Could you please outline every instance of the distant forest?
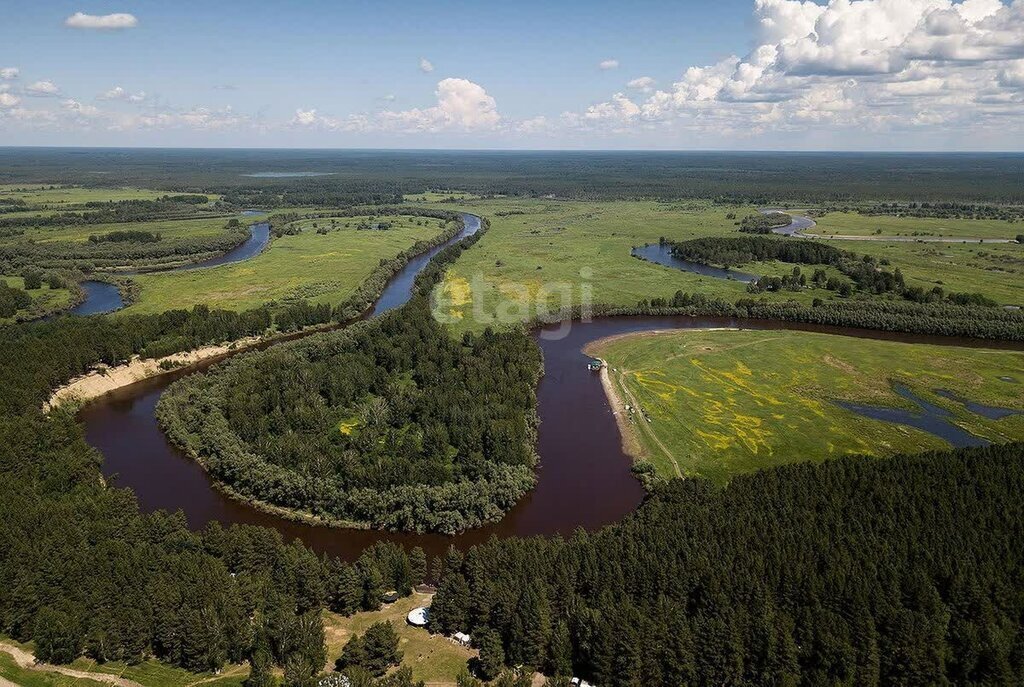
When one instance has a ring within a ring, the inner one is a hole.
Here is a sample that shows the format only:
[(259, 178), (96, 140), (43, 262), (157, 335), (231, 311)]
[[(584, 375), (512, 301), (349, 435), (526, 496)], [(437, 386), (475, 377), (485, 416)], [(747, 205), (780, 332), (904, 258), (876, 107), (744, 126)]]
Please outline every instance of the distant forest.
[[(0, 182), (84, 183), (99, 186), (124, 185), (155, 187), (177, 193), (222, 192), (229, 203), (264, 206), (379, 203), (397, 202), (403, 193), (418, 193), (438, 186), (476, 193), (581, 198), (659, 198), (700, 197), (760, 203), (782, 200), (827, 203), (850, 201), (961, 201), (1003, 203), (1024, 203), (1024, 154), (790, 153), (766, 152), (516, 152), (267, 150), (0, 148)], [(326, 176), (287, 178), (260, 178), (247, 175), (269, 172), (318, 172)]]

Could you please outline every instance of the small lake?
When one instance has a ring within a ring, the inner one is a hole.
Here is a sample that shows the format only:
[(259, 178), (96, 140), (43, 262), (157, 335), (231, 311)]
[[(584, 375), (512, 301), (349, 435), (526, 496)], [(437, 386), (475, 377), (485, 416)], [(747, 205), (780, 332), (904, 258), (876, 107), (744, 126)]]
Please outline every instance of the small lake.
[(68, 311), (68, 314), (81, 316), (107, 313), (112, 312), (124, 307), (124, 302), (116, 285), (105, 282), (90, 280), (80, 282), (81, 287), (85, 293), (85, 299), (80, 303)]
[(296, 171), (297, 172), (260, 172), (244, 174), (240, 176), (256, 178), (290, 178), (313, 177), (333, 175), (333, 172)]
[(755, 281), (757, 277), (751, 274), (694, 262), (682, 259), (673, 255), (671, 245), (658, 243), (633, 248), (630, 254), (635, 257), (664, 266), (708, 277), (745, 282)]
[(902, 408), (879, 406), (842, 401), (834, 402), (839, 406), (868, 418), (913, 427), (943, 439), (955, 447), (979, 446), (988, 445), (990, 442), (969, 432), (950, 422), (953, 413), (923, 399), (901, 384), (894, 384), (893, 389), (897, 394), (911, 402), (919, 408), (918, 412)]

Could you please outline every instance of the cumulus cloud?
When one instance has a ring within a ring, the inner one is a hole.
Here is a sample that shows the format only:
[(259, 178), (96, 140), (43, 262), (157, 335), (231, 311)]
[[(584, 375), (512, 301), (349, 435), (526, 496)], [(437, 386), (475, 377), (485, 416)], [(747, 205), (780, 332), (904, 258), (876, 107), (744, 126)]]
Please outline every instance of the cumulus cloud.
[(131, 93), (119, 85), (112, 88), (98, 95), (97, 98), (101, 100), (116, 101), (122, 101), (134, 103), (140, 103), (145, 101), (146, 97), (145, 92)]
[(602, 70), (610, 70), (615, 69), (619, 67), (619, 61), (616, 59), (606, 59), (598, 63), (598, 68)]
[(0, 79), (5, 80), (11, 80), (15, 79), (19, 76), (20, 70), (15, 67), (6, 67), (4, 68), (0, 68)]
[(119, 30), (133, 28), (138, 25), (138, 20), (134, 15), (126, 13), (116, 13), (104, 15), (92, 15), (81, 12), (77, 12), (65, 19), (65, 26), (78, 29), (107, 30)]
[(0, 107), (5, 109), (14, 107), (20, 103), (20, 98), (5, 91), (0, 91)]
[(628, 88), (646, 93), (652, 92), (655, 85), (655, 80), (648, 76), (642, 76), (631, 80), (626, 84)]
[(494, 98), (487, 94), (483, 87), (471, 81), (460, 78), (446, 78), (438, 83), (436, 92), (437, 102), (434, 106), (423, 109), (415, 108), (403, 111), (384, 111), (378, 114), (384, 128), (407, 131), (474, 130), (493, 129), (501, 119)]
[(962, 0), (831, 0), (824, 5), (812, 0), (754, 0), (755, 46), (746, 56), (730, 55), (713, 64), (688, 66), (671, 86), (659, 90), (647, 76), (628, 81), (627, 87), (642, 97), (635, 100), (619, 93), (580, 112), (563, 114), (562, 123), (586, 128), (602, 123), (610, 129), (659, 125), (706, 131), (758, 134), (771, 130), (800, 130), (817, 125), (844, 126), (875, 131), (944, 125), (984, 126), (998, 116), (1003, 127), (1009, 114), (1024, 119), (1024, 0)]
[(25, 91), (28, 95), (40, 97), (57, 96), (60, 91), (56, 84), (51, 81), (45, 80), (40, 80), (33, 83), (26, 88)]
[(425, 57), (420, 59), (419, 64), (419, 69), (424, 73), (430, 73), (434, 71), (434, 67), (432, 63)]
[(289, 122), (290, 126), (337, 131), (351, 131), (430, 132), (449, 131), (460, 132), (494, 130), (502, 123), (495, 101), (482, 86), (466, 79), (456, 78), (446, 78), (438, 83), (435, 95), (437, 99), (436, 104), (430, 107), (397, 111), (385, 110), (370, 115), (362, 114), (339, 117), (321, 114), (315, 109), (297, 109)]

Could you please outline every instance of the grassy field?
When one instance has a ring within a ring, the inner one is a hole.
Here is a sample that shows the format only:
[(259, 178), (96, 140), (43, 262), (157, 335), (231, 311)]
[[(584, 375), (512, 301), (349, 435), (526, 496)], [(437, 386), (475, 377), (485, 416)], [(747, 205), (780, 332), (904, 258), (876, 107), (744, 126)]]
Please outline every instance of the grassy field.
[[(629, 255), (633, 246), (657, 242), (660, 237), (678, 240), (700, 237), (737, 235), (736, 222), (756, 208), (721, 206), (699, 200), (670, 203), (613, 201), (589, 202), (542, 200), (490, 199), (463, 203), (459, 207), (491, 218), (491, 230), (449, 270), (438, 292), (439, 304), (435, 311), (439, 318), (452, 324), (455, 331), (500, 326), (532, 318), (544, 309), (557, 310), (560, 304), (578, 304), (588, 293), (593, 303), (633, 306), (641, 299), (670, 296), (677, 290), (720, 297), (732, 301), (748, 295), (742, 282), (705, 277), (638, 260)], [(946, 291), (981, 292), (1004, 304), (1024, 303), (1024, 280), (1014, 275), (1024, 274), (1024, 246), (1016, 244), (974, 245), (871, 241), (833, 241), (839, 248), (889, 259), (893, 266), (900, 268), (909, 284), (930, 287), (941, 283)], [(747, 264), (736, 269), (758, 275), (789, 274), (793, 265), (775, 262)], [(830, 298), (831, 292), (811, 290), (762, 294), (768, 299), (810, 302), (814, 297)], [(849, 215), (859, 221), (875, 220), (867, 216)]]
[[(86, 188), (74, 186), (57, 186), (38, 184), (0, 184), (0, 198), (12, 198), (22, 200), (34, 207), (65, 210), (72, 206), (95, 201), (152, 200), (169, 194), (165, 191), (127, 187), (113, 188)], [(212, 200), (219, 196), (207, 195)]]
[(4, 679), (20, 687), (109, 687), (109, 683), (88, 679), (66, 676), (59, 673), (38, 671), (20, 667), (9, 654), (0, 652), (0, 685)]
[[(67, 241), (86, 242), (90, 235), (98, 235), (126, 229), (159, 233), (166, 240), (206, 236), (214, 236), (222, 234), (226, 231), (225, 226), (232, 217), (223, 217), (168, 220), (155, 220), (125, 223), (113, 223), (86, 225), (45, 226), (26, 228), (24, 234), (6, 239), (8, 241), (34, 240), (42, 243), (54, 241)], [(245, 226), (259, 220), (252, 217), (237, 217)]]
[(405, 619), (409, 611), (418, 606), (430, 605), (430, 595), (415, 594), (386, 606), (379, 611), (358, 613), (348, 618), (325, 611), (324, 620), (328, 650), (328, 664), (324, 669), (331, 670), (344, 645), (353, 634), (362, 634), (371, 624), (381, 621), (391, 621), (399, 636), (400, 650), (404, 653), (403, 664), (412, 668), (414, 680), (422, 680), (432, 685), (454, 685), (456, 676), (476, 652), (456, 644), (441, 636), (429, 634), (425, 629), (409, 626)]
[[(72, 300), (72, 291), (68, 289), (51, 289), (45, 282), (41, 288), (28, 290), (28, 294), (33, 300), (31, 310), (19, 310), (13, 318), (0, 318), (0, 323), (14, 321), (32, 311), (39, 312), (46, 312), (58, 310), (68, 307)], [(0, 280), (12, 287), (24, 290), (24, 279), (19, 276), (6, 276), (0, 275)]]
[(319, 235), (312, 226), (314, 221), (321, 227), (330, 226), (330, 218), (300, 221), (301, 233), (274, 239), (268, 249), (258, 256), (242, 262), (204, 269), (133, 276), (140, 287), (140, 298), (122, 313), (158, 312), (174, 308), (185, 308), (202, 303), (215, 307), (239, 310), (257, 306), (272, 300), (287, 301), (304, 299), (316, 303), (339, 303), (352, 293), (382, 259), (391, 258), (417, 241), (431, 238), (441, 231), (436, 220), (403, 216), (386, 218), (394, 225), (387, 231), (361, 230), (355, 228), (365, 217), (345, 217), (336, 219), (338, 229)]
[[(533, 317), (544, 309), (557, 310), (560, 304), (577, 304), (589, 293), (592, 302), (628, 306), (650, 297), (669, 297), (677, 290), (720, 297), (731, 301), (748, 295), (744, 283), (701, 276), (631, 258), (631, 247), (656, 242), (662, 237), (678, 240), (715, 235), (737, 235), (735, 222), (756, 208), (720, 206), (699, 200), (668, 203), (615, 201), (581, 202), (542, 200), (489, 199), (460, 204), (460, 208), (490, 217), (492, 229), (448, 271), (439, 294), (438, 316), (458, 330), (507, 325)], [(1015, 304), (1024, 301), (1024, 281), (1011, 276), (1024, 270), (1024, 246), (1013, 244), (973, 245), (835, 241), (842, 248), (886, 258), (902, 270), (909, 284), (931, 287), (940, 281), (947, 291), (983, 292), (1001, 303)], [(775, 262), (740, 265), (739, 269), (757, 275), (790, 273), (793, 265)], [(764, 294), (764, 298), (810, 302), (814, 297), (829, 298), (833, 294), (819, 290)]]
[(808, 231), (817, 234), (830, 234), (868, 236), (873, 235), (911, 237), (938, 237), (996, 239), (1012, 239), (1018, 234), (1024, 233), (1024, 224), (1001, 220), (899, 217), (880, 215), (874, 216), (857, 213), (832, 212), (816, 219), (817, 226)]
[[(891, 383), (902, 383), (928, 401), (954, 412), (957, 425), (994, 442), (1024, 438), (1024, 415), (990, 420), (966, 411), (961, 404), (936, 396), (934, 389), (947, 389), (975, 402), (1024, 410), (1024, 353), (895, 343), (803, 332), (709, 331), (692, 330), (628, 335), (594, 343), (586, 351), (608, 361), (610, 381), (621, 399), (650, 416), (650, 423), (636, 413), (624, 415), (628, 431), (639, 441), (641, 455), (653, 462), (661, 476), (700, 475), (722, 483), (735, 474), (795, 461), (817, 460), (853, 452), (881, 455), (949, 446), (935, 436), (905, 426), (868, 419), (834, 404), (835, 399), (912, 409), (912, 405), (892, 391)], [(1002, 381), (1006, 375), (1022, 383)]]

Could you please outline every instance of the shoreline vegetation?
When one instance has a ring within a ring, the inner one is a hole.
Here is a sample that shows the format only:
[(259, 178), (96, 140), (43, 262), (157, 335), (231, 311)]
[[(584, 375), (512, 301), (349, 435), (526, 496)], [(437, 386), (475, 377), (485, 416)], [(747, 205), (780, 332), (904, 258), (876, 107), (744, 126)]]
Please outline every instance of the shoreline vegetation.
[[(456, 236), (464, 228), (459, 218), (453, 225), (429, 240), (420, 241), (393, 258), (378, 265), (339, 308), (342, 321), (316, 324), (304, 327), (298, 332), (270, 332), (179, 351), (155, 358), (136, 355), (127, 362), (92, 370), (67, 380), (55, 388), (43, 405), (44, 413), (66, 402), (83, 403), (144, 380), (194, 367), (221, 356), (228, 356), (255, 348), (265, 343), (311, 335), (322, 331), (349, 325), (365, 315), (372, 307), (390, 281), (411, 260)], [(132, 290), (121, 280), (114, 280), (120, 289), (127, 305), (131, 303)]]
[[(479, 231), (439, 253), (418, 276), (411, 300), (401, 308), (356, 325), (243, 358), (203, 375), (182, 379), (165, 392), (157, 408), (158, 419), (167, 436), (223, 484), (225, 493), (267, 510), (322, 524), (369, 525), (379, 529), (454, 534), (499, 519), (535, 485), (536, 385), (542, 370), (538, 351), (522, 330), (454, 340), (432, 316), (426, 296), (440, 277), (443, 266), (476, 241), (487, 228), (483, 219)], [(272, 426), (265, 423), (263, 407), (281, 408), (284, 398), (302, 414), (274, 413)], [(473, 398), (488, 397), (487, 405), (474, 405)]]
[[(314, 684), (332, 664), (331, 611), (346, 615), (380, 608), (382, 594), (393, 589), (403, 598), (429, 567), (438, 592), (431, 602), (431, 642), (456, 632), (470, 632), (488, 666), (534, 665), (560, 685), (572, 674), (597, 684), (1004, 682), (1024, 673), (1021, 645), (1020, 550), (1005, 543), (1021, 539), (1022, 443), (902, 456), (883, 461), (862, 455), (741, 474), (725, 490), (708, 478), (669, 479), (634, 512), (597, 531), (548, 538), (511, 536), (440, 556), (430, 566), (423, 551), (377, 542), (351, 564), (324, 557), (272, 528), (214, 523), (192, 530), (181, 514), (141, 513), (132, 491), (104, 484), (98, 454), (70, 412), (40, 413), (54, 388), (103, 361), (113, 366), (138, 354), (156, 359), (290, 327), (331, 326), (353, 303), (291, 315), (265, 307), (241, 313), (203, 307), (167, 310), (160, 315), (75, 318), (0, 328), (8, 355), (0, 370), (0, 521), (0, 614), (3, 630), (48, 663), (123, 665), (184, 674), (179, 684), (152, 673), (128, 676), (148, 686), (248, 680), (248, 684)], [(22, 151), (0, 151), (8, 179), (81, 179), (98, 172), (109, 185), (132, 181), (215, 192), (234, 206), (306, 210), (332, 204), (395, 202), (407, 193), (445, 187), (514, 197), (495, 213), (493, 200), (467, 200), (457, 207), (494, 217), (499, 230), (462, 267), (495, 277), (491, 304), (508, 284), (575, 280), (580, 264), (607, 258), (593, 278), (601, 314), (715, 315), (882, 330), (986, 337), (995, 348), (1024, 339), (1024, 320), (1014, 314), (944, 303), (830, 300), (811, 306), (811, 291), (761, 293), (755, 301), (728, 284), (623, 261), (621, 248), (642, 231), (683, 239), (736, 230), (723, 216), (742, 207), (914, 197), (1019, 204), (1018, 160), (892, 154), (852, 166), (842, 155), (515, 154), (488, 164), (488, 153), (360, 153), (356, 163), (336, 153), (302, 151), (190, 153), (187, 167), (166, 151), (63, 151), (46, 148), (26, 162)], [(869, 250), (903, 267), (910, 285), (986, 295), (1004, 305), (1020, 303), (1018, 246), (919, 246), (874, 242)], [(321, 169), (335, 165), (335, 176), (284, 182), (242, 178), (254, 170)], [(376, 387), (401, 398), (413, 388), (405, 364)], [(453, 339), (468, 352), (487, 335), (484, 323), (467, 335), (453, 324)], [(644, 201), (612, 208), (596, 202), (613, 198), (667, 199), (627, 218)], [(330, 424), (332, 441), (351, 442), (352, 414)], [(716, 204), (690, 213), (684, 194), (704, 197)], [(438, 259), (424, 271), (436, 285), (443, 271)], [(442, 678), (450, 679), (467, 661), (458, 655)], [(407, 643), (405, 660), (432, 660)], [(778, 262), (765, 274), (783, 278), (791, 267)], [(431, 376), (434, 366), (414, 364), (412, 373)], [(479, 393), (467, 407), (493, 402)], [(363, 160), (385, 160), (367, 170)]]

